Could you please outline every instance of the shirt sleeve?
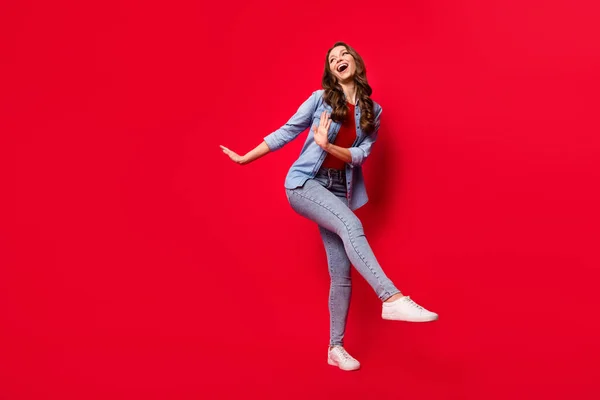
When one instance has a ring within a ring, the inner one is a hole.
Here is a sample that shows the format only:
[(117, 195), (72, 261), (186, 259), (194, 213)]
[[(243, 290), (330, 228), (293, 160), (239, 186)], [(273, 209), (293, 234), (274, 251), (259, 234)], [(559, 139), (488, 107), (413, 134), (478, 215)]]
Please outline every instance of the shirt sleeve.
[(352, 157), (351, 166), (361, 166), (366, 160), (370, 154), (372, 149), (373, 145), (377, 139), (380, 125), (380, 117), (382, 110), (381, 106), (379, 106), (375, 116), (374, 129), (372, 133), (366, 137), (359, 146), (349, 148)]
[(316, 108), (319, 91), (314, 91), (310, 97), (301, 104), (297, 111), (282, 127), (263, 138), (271, 151), (274, 151), (279, 149), (294, 139), (311, 125), (313, 113)]

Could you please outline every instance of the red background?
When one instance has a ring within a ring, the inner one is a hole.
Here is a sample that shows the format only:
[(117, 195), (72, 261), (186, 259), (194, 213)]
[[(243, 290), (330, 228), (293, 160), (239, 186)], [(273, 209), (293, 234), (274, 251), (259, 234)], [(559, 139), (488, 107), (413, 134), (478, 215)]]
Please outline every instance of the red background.
[[(599, 7), (595, 1), (406, 1), (282, 2), (102, 1), (2, 1), (0, 30), (2, 70), (0, 104), (2, 207), (0, 219), (0, 399), (223, 399), (227, 398), (590, 399), (600, 397), (596, 376), (598, 356), (598, 226), (600, 44)], [(364, 168), (371, 201), (357, 212), (380, 263), (403, 292), (441, 315), (433, 324), (406, 324), (380, 320), (380, 302), (356, 271), (346, 346), (363, 363), (360, 372), (346, 373), (326, 365), (328, 277), (324, 249), (315, 224), (293, 213), (286, 199), (282, 182), (307, 133), (279, 151), (246, 166), (234, 165), (218, 148), (219, 143), (243, 154), (258, 145), (264, 136), (280, 127), (320, 84), (325, 52), (337, 39), (347, 41), (364, 57), (374, 99), (383, 106), (381, 136)]]

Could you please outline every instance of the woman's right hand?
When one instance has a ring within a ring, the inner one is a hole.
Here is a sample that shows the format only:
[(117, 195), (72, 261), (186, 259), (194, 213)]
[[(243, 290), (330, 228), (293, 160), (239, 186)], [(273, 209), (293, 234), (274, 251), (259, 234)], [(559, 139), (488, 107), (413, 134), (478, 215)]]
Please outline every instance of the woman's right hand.
[(244, 165), (245, 164), (245, 160), (243, 156), (241, 156), (233, 151), (229, 149), (224, 146), (220, 145), (221, 150), (222, 149), (225, 154), (229, 156), (231, 160), (238, 164)]
[(329, 147), (330, 144), (328, 140), (328, 132), (332, 121), (329, 114), (325, 111), (323, 111), (320, 117), (319, 126), (315, 125), (312, 129), (314, 133), (314, 137), (315, 143), (325, 150)]

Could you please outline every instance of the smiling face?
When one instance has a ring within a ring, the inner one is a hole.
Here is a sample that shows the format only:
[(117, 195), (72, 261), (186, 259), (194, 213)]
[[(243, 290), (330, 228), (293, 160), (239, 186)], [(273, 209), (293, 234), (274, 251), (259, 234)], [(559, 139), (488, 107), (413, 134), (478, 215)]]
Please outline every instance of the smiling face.
[(330, 71), (340, 82), (344, 83), (352, 80), (356, 71), (356, 64), (353, 56), (349, 52), (345, 46), (335, 46), (330, 52), (328, 56), (328, 64)]

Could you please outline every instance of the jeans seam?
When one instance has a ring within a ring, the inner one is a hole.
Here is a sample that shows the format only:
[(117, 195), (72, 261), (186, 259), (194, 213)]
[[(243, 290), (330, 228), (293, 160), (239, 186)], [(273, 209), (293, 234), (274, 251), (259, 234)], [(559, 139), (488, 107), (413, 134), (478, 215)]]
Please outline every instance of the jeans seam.
[[(340, 285), (339, 278), (346, 279), (350, 279), (350, 275), (338, 275), (334, 266), (336, 260), (335, 257), (331, 256), (331, 250), (334, 249), (337, 251), (335, 243), (328, 237), (324, 237), (324, 241), (327, 259), (328, 269), (331, 277), (330, 282), (329, 302), (330, 314), (330, 344), (334, 345), (338, 344), (342, 345), (346, 323), (345, 320), (341, 329), (341, 333), (338, 329), (336, 315), (336, 310), (339, 306), (339, 303), (335, 304), (334, 299), (339, 299), (335, 294), (342, 290)], [(344, 249), (344, 255), (349, 265), (349, 261)], [(349, 266), (344, 264), (344, 270), (347, 270)], [(347, 316), (347, 310), (346, 312), (346, 318)]]
[(340, 217), (337, 213), (321, 203), (310, 197), (299, 194), (300, 193), (292, 192), (298, 196), (311, 201), (314, 203), (319, 205), (329, 211), (342, 221), (348, 232), (349, 238), (353, 248), (356, 253), (363, 262), (371, 272), (376, 279), (382, 289), (384, 286), (379, 277), (372, 269), (368, 262), (365, 260), (363, 255), (356, 249), (354, 241), (351, 233), (352, 231), (344, 219)]
[[(334, 333), (335, 322), (334, 313), (331, 313), (331, 319), (330, 334), (330, 338), (333, 337)], [(330, 296), (329, 302), (330, 310), (333, 310), (333, 306), (332, 302), (331, 295)]]
[[(333, 298), (332, 293), (334, 289), (333, 286), (333, 281), (331, 281), (330, 286), (329, 299), (328, 299), (330, 319), (330, 344), (334, 343), (332, 340), (334, 338), (335, 324), (335, 318), (333, 310), (334, 310)], [(329, 257), (329, 253), (328, 248), (330, 244), (327, 240), (324, 241), (327, 260), (328, 268), (330, 275), (333, 275), (333, 270), (331, 267), (331, 261)]]

